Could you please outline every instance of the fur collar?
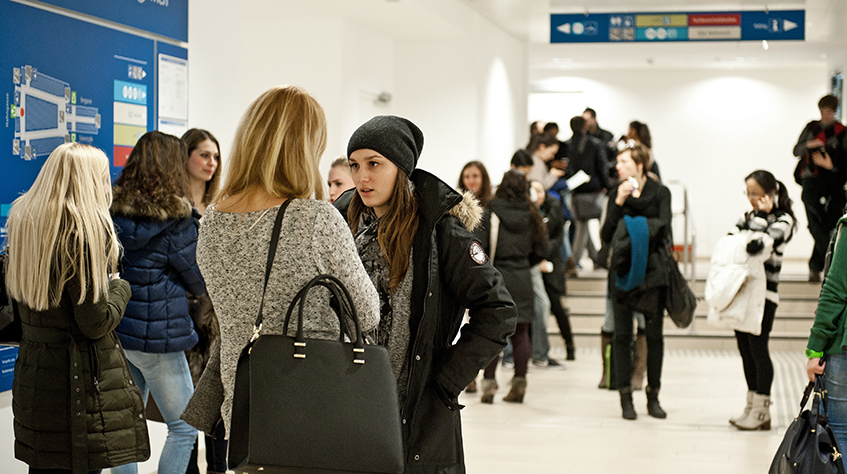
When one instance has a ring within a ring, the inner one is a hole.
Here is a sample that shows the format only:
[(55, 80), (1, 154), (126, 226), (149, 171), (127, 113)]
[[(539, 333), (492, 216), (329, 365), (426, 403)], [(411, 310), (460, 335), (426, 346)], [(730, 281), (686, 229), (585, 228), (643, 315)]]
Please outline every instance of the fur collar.
[(113, 215), (131, 218), (137, 218), (161, 221), (186, 218), (192, 216), (192, 207), (187, 198), (174, 195), (170, 195), (158, 202), (154, 202), (149, 195), (116, 185), (113, 189), (113, 200), (111, 211)]
[(468, 191), (462, 194), (462, 201), (450, 209), (449, 213), (460, 220), (469, 231), (473, 232), (482, 220), (483, 213), (483, 209), (478, 200), (474, 197), (473, 193)]

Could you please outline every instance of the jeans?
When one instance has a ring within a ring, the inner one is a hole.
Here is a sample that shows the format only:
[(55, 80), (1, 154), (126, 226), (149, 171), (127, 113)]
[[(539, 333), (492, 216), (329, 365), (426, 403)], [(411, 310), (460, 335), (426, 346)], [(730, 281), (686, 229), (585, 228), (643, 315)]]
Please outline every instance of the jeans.
[(832, 428), (841, 447), (847, 446), (847, 353), (843, 352), (839, 354), (827, 355), (824, 373), (826, 380), (827, 397), (828, 401), (826, 413), (829, 424)]
[[(127, 349), (126, 355), (133, 377), (145, 403), (149, 393), (153, 394), (163, 417), (168, 427), (168, 433), (158, 466), (158, 474), (185, 474), (193, 446), (197, 436), (197, 430), (179, 418), (193, 393), (194, 389), (187, 360), (183, 352), (161, 353), (146, 353)], [(112, 474), (137, 474), (137, 467), (135, 463), (112, 468)]]
[(531, 357), (533, 360), (544, 361), (548, 360), (549, 344), (549, 338), (547, 330), (547, 318), (550, 313), (550, 302), (545, 289), (542, 274), (540, 269), (540, 265), (536, 265), (531, 268), (532, 285), (534, 294), (534, 317), (531, 326)]
[(588, 254), (592, 261), (597, 262), (598, 260), (598, 251), (594, 245), (593, 241), (590, 236), (588, 225), (588, 220), (575, 220), (575, 232), (573, 246), (573, 255), (574, 259), (577, 263), (581, 260), (584, 249), (588, 251)]
[[(615, 319), (612, 299), (607, 294), (606, 301), (606, 310), (604, 322), (601, 329), (603, 332), (610, 333), (614, 333), (615, 329)], [(644, 330), (646, 325), (644, 314), (637, 312), (633, 312), (635, 318), (637, 322), (637, 326), (639, 330)]]

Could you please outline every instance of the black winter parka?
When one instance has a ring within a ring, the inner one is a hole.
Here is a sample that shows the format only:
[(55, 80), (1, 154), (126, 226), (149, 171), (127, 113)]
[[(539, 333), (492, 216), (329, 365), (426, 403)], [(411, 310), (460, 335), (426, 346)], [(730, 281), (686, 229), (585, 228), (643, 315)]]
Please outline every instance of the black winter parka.
[[(409, 364), (410, 370), (406, 402), (401, 411), (406, 473), (465, 473), (458, 395), (506, 345), (506, 338), (514, 332), (517, 318), (515, 306), (499, 272), (491, 265), (480, 244), (468, 228), (470, 221), (479, 219), (478, 204), (468, 195), (464, 198), (447, 184), (428, 172), (417, 169), (411, 174), (419, 204), (419, 226), (413, 242), (413, 278), (410, 329)], [(345, 217), (355, 189), (342, 195), (334, 204)], [(460, 329), (465, 309), (469, 310), (470, 322), (462, 328), (461, 336), (456, 345), (451, 344)], [(457, 215), (469, 218), (461, 221)], [(470, 218), (471, 213), (477, 214), (475, 219)]]

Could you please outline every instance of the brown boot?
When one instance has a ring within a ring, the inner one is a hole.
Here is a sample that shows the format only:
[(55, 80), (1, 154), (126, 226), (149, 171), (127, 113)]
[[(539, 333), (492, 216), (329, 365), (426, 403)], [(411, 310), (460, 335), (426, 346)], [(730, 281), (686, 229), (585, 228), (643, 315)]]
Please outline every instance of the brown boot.
[(631, 384), (632, 390), (635, 391), (642, 390), (647, 367), (647, 347), (646, 336), (642, 333), (638, 333), (636, 337)]
[(476, 393), (477, 391), (477, 386), (476, 381), (474, 378), (468, 385), (465, 390), (466, 393)]
[(613, 343), (613, 333), (601, 331), (601, 352), (600, 352), (603, 371), (598, 387), (598, 388), (603, 389), (609, 388), (609, 373), (607, 370), (607, 361), (606, 356), (607, 348)]
[(503, 401), (510, 402), (522, 403), (526, 390), (527, 382), (525, 377), (514, 377), (510, 383), (511, 387), (509, 392), (503, 399)]
[(497, 383), (495, 379), (488, 379), (484, 378), (481, 383), (481, 387), (482, 391), (481, 400), (482, 403), (492, 404), (494, 396), (498, 388)]

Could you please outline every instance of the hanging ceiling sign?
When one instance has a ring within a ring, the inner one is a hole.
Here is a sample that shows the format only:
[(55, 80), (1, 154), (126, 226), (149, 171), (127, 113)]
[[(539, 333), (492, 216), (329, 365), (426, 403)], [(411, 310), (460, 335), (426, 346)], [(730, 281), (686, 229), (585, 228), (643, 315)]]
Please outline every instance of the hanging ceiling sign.
[(805, 10), (784, 10), (782, 11), (708, 12), (571, 14), (551, 14), (551, 43), (610, 43), (712, 41), (754, 41), (805, 40)]

